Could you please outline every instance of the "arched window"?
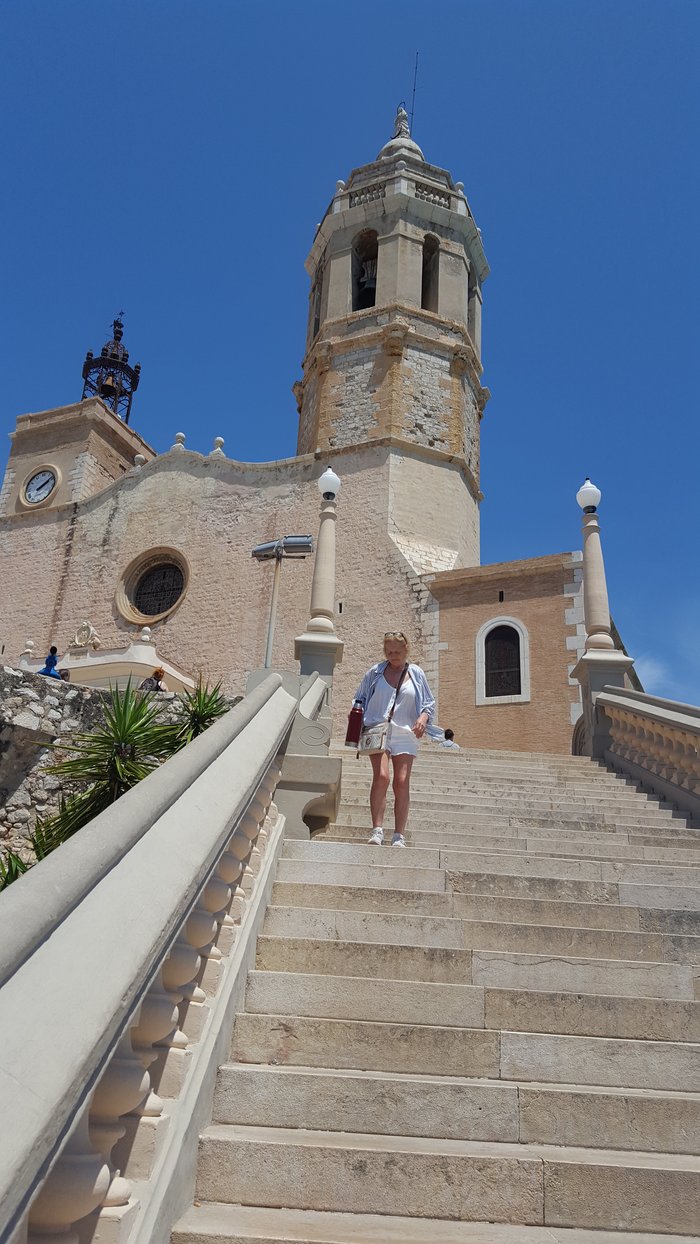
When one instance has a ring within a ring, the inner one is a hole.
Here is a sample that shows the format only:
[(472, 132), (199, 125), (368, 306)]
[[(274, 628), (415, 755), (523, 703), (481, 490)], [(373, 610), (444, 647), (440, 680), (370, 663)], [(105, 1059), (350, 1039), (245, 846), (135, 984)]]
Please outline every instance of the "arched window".
[(500, 617), (492, 619), (481, 627), (476, 638), (476, 705), (525, 702), (530, 701), (529, 639), (527, 630), (519, 620), (509, 617)]
[(488, 698), (521, 694), (520, 639), (517, 631), (510, 626), (502, 625), (496, 627), (487, 634), (485, 641), (485, 696)]
[(378, 247), (378, 236), (375, 230), (364, 230), (356, 238), (353, 244), (352, 259), (352, 311), (368, 309), (375, 306), (376, 298)]
[(427, 234), (423, 243), (421, 297), (421, 308), (437, 313), (438, 309), (439, 267), (439, 239), (433, 235)]

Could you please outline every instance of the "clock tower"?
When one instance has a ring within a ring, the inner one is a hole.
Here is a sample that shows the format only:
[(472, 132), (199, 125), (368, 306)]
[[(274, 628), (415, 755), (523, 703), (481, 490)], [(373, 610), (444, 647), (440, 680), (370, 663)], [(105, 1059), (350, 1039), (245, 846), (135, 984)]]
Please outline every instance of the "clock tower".
[(0, 515), (29, 515), (81, 501), (99, 492), (132, 468), (137, 454), (148, 460), (155, 456), (153, 449), (126, 423), (134, 392), (138, 384), (139, 368), (129, 368), (128, 354), (121, 344), (123, 322), (115, 320), (113, 337), (96, 361), (89, 354), (83, 369), (83, 399), (77, 403), (41, 412), (20, 416), (11, 435), (12, 446), (0, 495)]

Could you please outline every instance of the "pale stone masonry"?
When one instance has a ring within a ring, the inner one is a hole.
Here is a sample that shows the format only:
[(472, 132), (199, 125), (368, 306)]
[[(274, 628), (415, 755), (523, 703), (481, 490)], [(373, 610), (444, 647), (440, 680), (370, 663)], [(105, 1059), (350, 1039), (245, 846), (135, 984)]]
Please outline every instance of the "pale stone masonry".
[[(11, 666), (30, 638), (38, 652), (54, 643), (62, 652), (81, 622), (90, 622), (107, 647), (119, 647), (147, 624), (161, 654), (195, 679), (220, 680), (231, 695), (244, 693), (249, 674), (262, 666), (272, 593), (272, 568), (252, 561), (252, 548), (288, 533), (317, 534), (319, 512), (316, 480), (330, 464), (343, 480), (337, 511), (336, 629), (345, 651), (334, 678), (334, 728), (341, 733), (353, 692), (366, 668), (380, 658), (384, 631), (404, 629), (438, 696), (438, 720), (469, 744), (570, 752), (581, 696), (570, 675), (583, 646), (580, 570), (569, 553), (496, 567), (480, 567), (480, 423), (490, 393), (482, 384), (481, 337), (482, 290), (489, 266), (462, 184), (426, 160), (399, 111), (395, 135), (371, 162), (339, 182), (306, 259), (311, 288), (302, 378), (293, 386), (299, 411), (297, 457), (254, 464), (188, 448), (186, 434), (177, 433), (170, 451), (159, 455), (97, 398), (18, 418), (0, 499), (0, 581), (4, 587), (0, 642)], [(530, 694), (512, 702), (484, 703), (483, 671), (475, 649), (503, 616), (518, 640)], [(313, 564), (309, 558), (282, 567), (272, 663), (278, 670), (295, 670), (294, 641), (306, 624)], [(164, 604), (138, 605), (135, 594), (150, 573), (175, 565), (182, 589)], [(55, 481), (37, 502), (26, 494), (33, 478)]]
[(408, 849), (369, 847), (368, 764), (344, 756), (343, 799), (336, 826), (309, 842), (285, 842), (228, 1058), (219, 1067), (211, 1123), (202, 1130), (194, 1204), (175, 1225), (172, 1244), (345, 1244), (349, 1241), (412, 1244), (543, 1244), (696, 1244), (700, 1234), (700, 899), (700, 829), (589, 760), (498, 751), (423, 754), (415, 764)]

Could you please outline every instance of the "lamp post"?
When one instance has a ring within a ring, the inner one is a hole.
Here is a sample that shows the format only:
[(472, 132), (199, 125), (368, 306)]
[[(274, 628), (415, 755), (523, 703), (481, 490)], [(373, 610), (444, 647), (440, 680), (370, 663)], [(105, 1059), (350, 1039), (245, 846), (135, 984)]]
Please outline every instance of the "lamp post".
[(322, 498), (310, 603), (310, 617), (304, 633), (295, 639), (295, 658), (299, 660), (302, 675), (318, 671), (330, 683), (335, 665), (342, 661), (343, 643), (337, 636), (335, 629), (335, 549), (336, 499), (341, 487), (341, 480), (329, 466), (316, 483)]
[(583, 562), (584, 616), (586, 633), (585, 650), (614, 650), (615, 646), (611, 633), (609, 606), (597, 508), (601, 499), (601, 491), (587, 478), (575, 496), (583, 512), (582, 528), (583, 534)]
[(597, 757), (604, 757), (608, 741), (605, 719), (597, 714), (595, 704), (598, 695), (605, 686), (624, 687), (626, 674), (633, 665), (633, 659), (617, 648), (613, 638), (597, 508), (601, 499), (601, 491), (587, 478), (575, 496), (583, 512), (583, 576), (584, 620), (586, 635), (584, 652), (571, 673), (581, 684), (583, 714), (585, 730), (585, 753)]
[(268, 670), (271, 666), (272, 654), (279, 588), (281, 564), (283, 559), (302, 559), (313, 552), (313, 537), (309, 536), (288, 536), (256, 546), (250, 555), (259, 562), (275, 559), (275, 564), (264, 666)]

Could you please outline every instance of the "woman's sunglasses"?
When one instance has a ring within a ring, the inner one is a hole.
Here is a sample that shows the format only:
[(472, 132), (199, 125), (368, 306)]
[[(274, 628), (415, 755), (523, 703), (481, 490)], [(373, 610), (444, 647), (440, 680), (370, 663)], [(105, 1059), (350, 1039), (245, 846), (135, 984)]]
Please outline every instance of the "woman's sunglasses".
[(403, 641), (404, 643), (408, 643), (405, 634), (401, 631), (391, 631), (389, 632), (385, 632), (384, 637), (385, 640), (390, 639), (395, 639)]

